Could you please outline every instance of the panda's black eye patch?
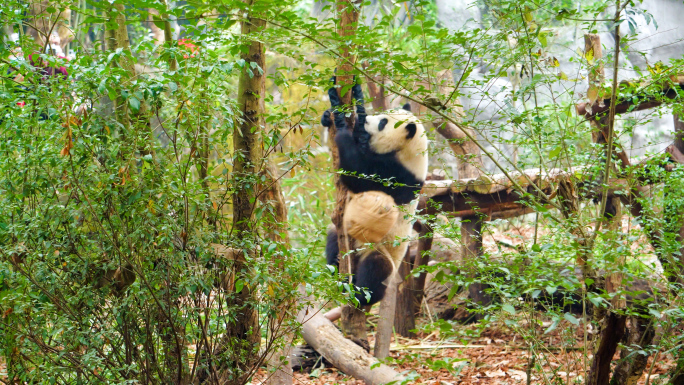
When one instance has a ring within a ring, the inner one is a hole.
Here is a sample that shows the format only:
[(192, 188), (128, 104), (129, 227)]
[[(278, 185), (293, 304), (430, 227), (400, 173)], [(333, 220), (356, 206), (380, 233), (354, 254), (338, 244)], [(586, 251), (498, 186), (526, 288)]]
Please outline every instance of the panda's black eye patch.
[(378, 125), (378, 131), (382, 131), (386, 126), (388, 123), (388, 119), (386, 118), (382, 118), (384, 119), (381, 119)]

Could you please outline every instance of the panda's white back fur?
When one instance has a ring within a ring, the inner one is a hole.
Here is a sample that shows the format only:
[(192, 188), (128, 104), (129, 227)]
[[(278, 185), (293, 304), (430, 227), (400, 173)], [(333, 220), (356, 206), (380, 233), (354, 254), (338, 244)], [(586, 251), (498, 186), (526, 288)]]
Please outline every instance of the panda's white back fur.
[[(367, 116), (365, 128), (367, 132), (371, 135), (370, 146), (376, 153), (382, 154), (397, 151), (397, 156), (403, 165), (420, 180), (425, 180), (428, 170), (428, 141), (424, 127), (420, 121), (409, 111), (401, 109), (397, 110), (390, 110), (382, 114)], [(410, 123), (414, 123), (417, 129), (415, 135), (409, 139), (406, 138), (406, 130), (403, 128)], [(386, 118), (389, 121), (382, 131), (378, 131), (378, 127), (381, 120)]]

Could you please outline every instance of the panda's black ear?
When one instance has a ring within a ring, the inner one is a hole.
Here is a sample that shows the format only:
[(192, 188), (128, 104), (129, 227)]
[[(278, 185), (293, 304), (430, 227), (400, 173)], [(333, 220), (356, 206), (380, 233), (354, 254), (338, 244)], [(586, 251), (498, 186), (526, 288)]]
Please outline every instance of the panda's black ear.
[(415, 135), (417, 131), (417, 127), (415, 123), (414, 124), (413, 122), (406, 125), (407, 134), (406, 138), (409, 139), (413, 138)]
[(411, 108), (410, 103), (407, 103), (403, 105), (402, 108), (403, 109), (410, 112), (411, 110)]

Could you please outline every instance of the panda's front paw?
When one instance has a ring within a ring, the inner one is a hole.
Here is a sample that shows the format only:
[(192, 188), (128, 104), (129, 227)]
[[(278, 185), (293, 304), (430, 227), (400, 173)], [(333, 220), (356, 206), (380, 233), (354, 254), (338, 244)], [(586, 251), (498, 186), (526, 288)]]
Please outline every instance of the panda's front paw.
[(331, 109), (327, 109), (323, 114), (321, 118), (321, 124), (325, 127), (329, 128), (332, 127), (333, 123), (333, 121), (331, 115)]

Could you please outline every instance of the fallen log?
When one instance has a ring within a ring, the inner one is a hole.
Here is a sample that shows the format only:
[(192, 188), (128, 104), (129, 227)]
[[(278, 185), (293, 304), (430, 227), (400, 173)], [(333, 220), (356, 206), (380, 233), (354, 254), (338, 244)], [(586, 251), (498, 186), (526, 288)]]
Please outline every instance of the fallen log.
[[(307, 343), (338, 369), (348, 375), (361, 380), (370, 385), (389, 383), (395, 381), (402, 382), (404, 377), (387, 365), (380, 364), (378, 360), (352, 341), (345, 338), (342, 334), (316, 307), (306, 305), (298, 314), (297, 321), (302, 324), (302, 336)], [(301, 303), (311, 303), (312, 298), (307, 295), (304, 287), (300, 285)]]

